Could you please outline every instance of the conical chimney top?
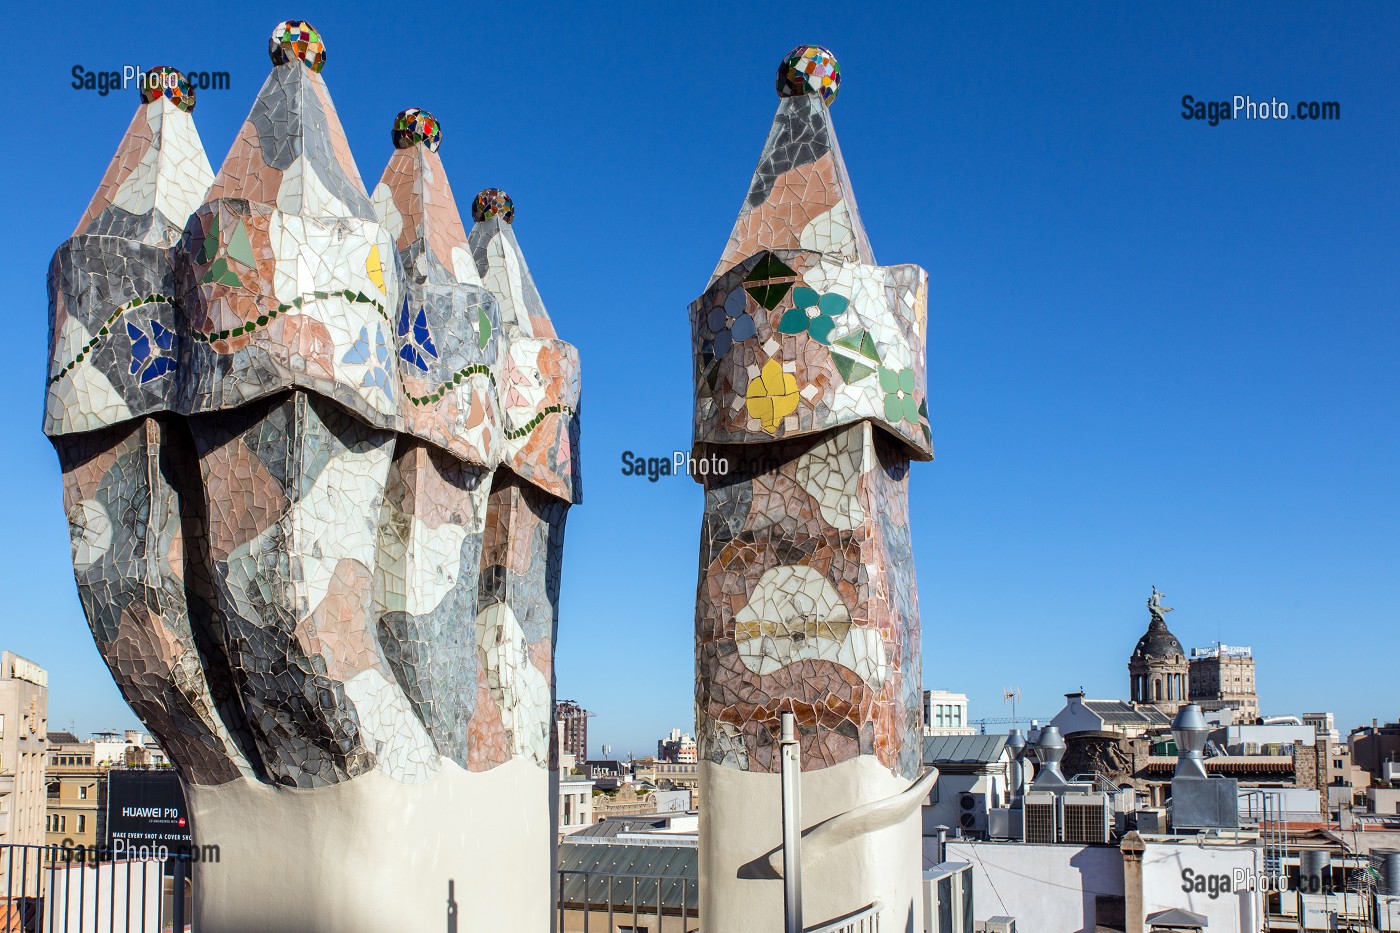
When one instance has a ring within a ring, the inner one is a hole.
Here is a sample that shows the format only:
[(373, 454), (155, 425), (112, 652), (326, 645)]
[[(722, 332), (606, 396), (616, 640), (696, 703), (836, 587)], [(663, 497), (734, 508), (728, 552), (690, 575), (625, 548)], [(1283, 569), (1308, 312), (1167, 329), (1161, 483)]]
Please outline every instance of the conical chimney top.
[(486, 188), (479, 192), (472, 202), (472, 216), (475, 223), (469, 237), (482, 281), (496, 297), (501, 307), (502, 323), (507, 333), (533, 337), (557, 337), (556, 333), (512, 228), (515, 211), (513, 201), (505, 191), (497, 188)]
[(828, 109), (840, 86), (841, 72), (833, 54), (822, 46), (802, 45), (786, 55), (778, 67), (777, 84), (780, 103), (751, 181), (750, 188), (712, 282), (745, 259), (764, 250), (807, 250), (853, 262), (876, 264), (860, 215)]
[(375, 216), (322, 72), (326, 51), (320, 33), (304, 21), (286, 21), (275, 28), (268, 46), (274, 65), (221, 167), (208, 199), (234, 198), (271, 206), (286, 213), (325, 218), (351, 218), (373, 220)]
[[(419, 108), (409, 108), (396, 115), (391, 132), (394, 151), (371, 197), (377, 215), (395, 240), (408, 276), (417, 276), (430, 283), (445, 284), (452, 282), (480, 285), (480, 277), (467, 242), (467, 231), (438, 151), (442, 137), (442, 124), (434, 114)], [(433, 261), (405, 253), (420, 241), (431, 252)]]
[(172, 246), (179, 238), (187, 219), (199, 206), (215, 177), (192, 117), (195, 101), (195, 89), (179, 70), (162, 65), (145, 72), (138, 83), (141, 102), (99, 186), (73, 233), (116, 236), (160, 246)]

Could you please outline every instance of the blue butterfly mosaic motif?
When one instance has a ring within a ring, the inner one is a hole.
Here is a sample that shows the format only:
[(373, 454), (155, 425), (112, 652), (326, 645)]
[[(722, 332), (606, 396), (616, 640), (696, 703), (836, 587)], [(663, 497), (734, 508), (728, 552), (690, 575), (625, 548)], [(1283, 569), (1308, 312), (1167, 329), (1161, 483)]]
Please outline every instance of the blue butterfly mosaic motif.
[(439, 357), (426, 320), (425, 310), (420, 309), (414, 319), (411, 315), (407, 298), (405, 298), (398, 321), (397, 336), (404, 341), (399, 353), (400, 358), (426, 373), (429, 366), (427, 358), (435, 360)]
[(150, 333), (130, 321), (126, 322), (132, 357), (129, 371), (133, 375), (139, 374), (139, 383), (146, 384), (167, 375), (176, 369), (177, 359), (172, 355), (165, 355), (173, 352), (176, 340), (175, 333), (156, 320), (148, 319)]
[(362, 327), (360, 334), (341, 361), (348, 364), (364, 364), (368, 367), (361, 384), (366, 387), (378, 386), (388, 397), (393, 398), (392, 383), (386, 365), (389, 359), (389, 352), (382, 329), (376, 326), (374, 351), (372, 355), (367, 327)]

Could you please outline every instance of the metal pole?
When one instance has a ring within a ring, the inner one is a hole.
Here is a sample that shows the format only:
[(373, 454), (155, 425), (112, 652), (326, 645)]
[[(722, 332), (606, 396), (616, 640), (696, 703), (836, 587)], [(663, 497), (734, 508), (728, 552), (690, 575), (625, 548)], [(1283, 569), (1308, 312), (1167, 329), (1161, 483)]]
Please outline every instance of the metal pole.
[(800, 849), (801, 828), (800, 821), (800, 750), (795, 727), (795, 714), (785, 711), (781, 716), (781, 777), (784, 883), (785, 933), (803, 933)]
[(176, 857), (174, 869), (175, 873), (174, 881), (175, 895), (172, 907), (172, 919), (173, 933), (184, 933), (186, 922), (185, 893), (186, 866), (183, 859)]

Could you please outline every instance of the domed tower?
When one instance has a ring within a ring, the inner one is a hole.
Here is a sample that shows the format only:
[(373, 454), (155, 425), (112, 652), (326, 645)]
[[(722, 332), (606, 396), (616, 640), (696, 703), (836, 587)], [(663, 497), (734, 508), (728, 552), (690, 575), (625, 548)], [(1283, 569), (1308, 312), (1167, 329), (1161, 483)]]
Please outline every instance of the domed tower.
[(1147, 604), (1151, 617), (1148, 629), (1138, 641), (1128, 664), (1131, 688), (1131, 703), (1154, 706), (1168, 716), (1174, 716), (1180, 706), (1188, 702), (1188, 662), (1180, 642), (1166, 626), (1165, 614), (1173, 609), (1162, 604), (1163, 595), (1154, 586)]

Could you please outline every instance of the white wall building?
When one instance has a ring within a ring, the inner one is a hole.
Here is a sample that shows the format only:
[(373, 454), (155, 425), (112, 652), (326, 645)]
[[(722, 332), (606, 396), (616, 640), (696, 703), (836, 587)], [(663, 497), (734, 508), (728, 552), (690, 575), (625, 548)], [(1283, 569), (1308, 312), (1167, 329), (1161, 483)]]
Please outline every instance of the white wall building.
[(970, 724), (968, 716), (968, 699), (966, 695), (945, 690), (936, 689), (923, 691), (924, 735), (929, 736), (958, 736), (973, 735), (977, 732)]
[(1367, 810), (1372, 814), (1392, 816), (1400, 815), (1400, 788), (1377, 787), (1373, 786), (1366, 789)]
[(677, 728), (673, 728), (668, 736), (658, 741), (657, 756), (658, 760), (670, 761), (677, 763), (697, 763), (697, 743), (692, 735)]
[(1304, 723), (1315, 727), (1319, 735), (1325, 735), (1331, 744), (1336, 744), (1340, 742), (1340, 736), (1335, 724), (1334, 714), (1330, 712), (1317, 712), (1313, 713), (1305, 713), (1300, 717)]
[(1319, 733), (1313, 724), (1288, 723), (1258, 724), (1240, 724), (1230, 725), (1211, 733), (1209, 739), (1233, 755), (1289, 754), (1288, 749), (1294, 746), (1314, 747)]
[(593, 805), (592, 801), (594, 782), (590, 779), (561, 777), (558, 786), (558, 833), (561, 837), (577, 831), (593, 824)]
[(169, 759), (151, 736), (137, 730), (126, 730), (122, 732), (100, 732), (93, 735), (93, 758), (96, 765), (120, 766), (128, 764), (128, 755), (132, 758), (132, 764), (162, 767), (170, 766)]

